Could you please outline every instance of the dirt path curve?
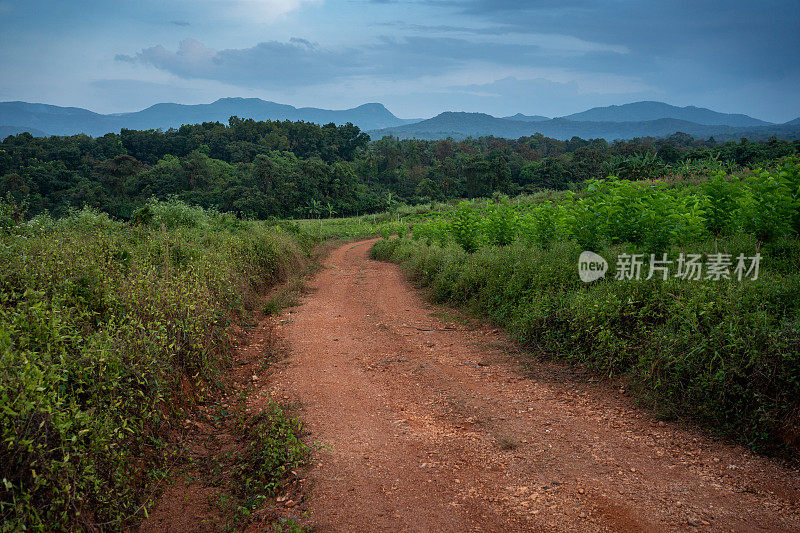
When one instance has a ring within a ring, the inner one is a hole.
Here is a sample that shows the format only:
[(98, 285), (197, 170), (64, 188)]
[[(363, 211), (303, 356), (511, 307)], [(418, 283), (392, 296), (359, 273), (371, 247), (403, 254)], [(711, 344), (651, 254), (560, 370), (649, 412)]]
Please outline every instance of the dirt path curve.
[(368, 260), (371, 240), (342, 246), (331, 253), (301, 306), (284, 314), (283, 335), (289, 346), (289, 357), (273, 371), (270, 394), (277, 399), (299, 400), (310, 441), (323, 443), (309, 474), (310, 488), (306, 506), (317, 531), (653, 531), (699, 529), (719, 531), (800, 531), (800, 474), (734, 446), (717, 443), (687, 429), (657, 422), (614, 388), (573, 375), (566, 367), (541, 365), (526, 377), (510, 355), (513, 346), (496, 330), (440, 320), (442, 309), (427, 304), (395, 265)]

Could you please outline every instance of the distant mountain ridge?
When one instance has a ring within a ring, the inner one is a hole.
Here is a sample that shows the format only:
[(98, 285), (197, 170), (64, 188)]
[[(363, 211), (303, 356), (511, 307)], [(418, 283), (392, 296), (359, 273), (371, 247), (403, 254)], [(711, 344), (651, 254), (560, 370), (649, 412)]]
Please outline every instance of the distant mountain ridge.
[(207, 121), (216, 121), (227, 122), (232, 115), (242, 118), (302, 121), (324, 124), (330, 123), (343, 124), (351, 122), (366, 130), (399, 125), (407, 122), (395, 116), (380, 103), (367, 103), (351, 109), (341, 110), (330, 110), (310, 107), (298, 108), (292, 106), (254, 98), (222, 98), (211, 104), (188, 105), (178, 104), (157, 104), (139, 112), (114, 115), (137, 129), (146, 129), (166, 126), (155, 126), (167, 120), (169, 127), (177, 127), (183, 124), (196, 123)]
[(610, 122), (634, 122), (649, 121), (667, 118), (676, 119), (703, 125), (723, 125), (739, 127), (760, 126), (770, 125), (771, 123), (742, 114), (732, 114), (716, 112), (709, 109), (692, 106), (680, 107), (660, 102), (650, 101), (642, 101), (628, 104), (593, 108), (586, 111), (565, 116), (560, 118), (575, 121)]
[(671, 118), (632, 122), (614, 122), (578, 121), (562, 118), (533, 122), (503, 119), (480, 113), (462, 113), (446, 112), (430, 119), (411, 124), (368, 132), (374, 138), (390, 135), (400, 138), (443, 139), (449, 137), (456, 139), (485, 136), (516, 138), (533, 135), (539, 133), (547, 137), (566, 140), (576, 136), (584, 139), (603, 138), (607, 140), (626, 139), (637, 137), (665, 137), (677, 132), (687, 133), (697, 138), (714, 137), (718, 140), (728, 140), (746, 137), (756, 140), (767, 139), (773, 136), (790, 140), (800, 139), (800, 125), (774, 125), (741, 127), (724, 125), (707, 125)]
[(551, 118), (540, 115), (525, 115), (521, 113), (516, 114), (511, 116), (503, 117), (505, 119), (509, 120), (513, 120), (527, 122), (537, 122), (549, 120)]
[(721, 113), (708, 109), (691, 106), (679, 107), (659, 102), (638, 102), (616, 106), (600, 107), (554, 119), (539, 115), (517, 114), (501, 118), (482, 113), (446, 112), (429, 119), (400, 119), (379, 103), (369, 103), (351, 109), (335, 110), (307, 107), (300, 108), (254, 98), (222, 98), (212, 103), (193, 105), (162, 103), (131, 113), (101, 114), (80, 108), (21, 102), (0, 102), (0, 138), (27, 130), (36, 136), (84, 134), (99, 136), (125, 128), (142, 130), (151, 129), (166, 129), (183, 125), (214, 121), (226, 123), (231, 116), (261, 120), (299, 120), (321, 124), (352, 122), (374, 138), (389, 135), (405, 138), (437, 139), (488, 136), (517, 138), (538, 133), (552, 138), (567, 139), (576, 136), (583, 138), (627, 139), (646, 136), (663, 137), (680, 131), (700, 138), (714, 137), (719, 140), (737, 139), (744, 136), (754, 139), (767, 139), (772, 136), (792, 140), (800, 138), (800, 118), (781, 124), (772, 124), (746, 115)]
[(314, 122), (319, 124), (352, 122), (363, 130), (391, 127), (405, 124), (410, 121), (396, 117), (381, 104), (371, 103), (344, 110), (330, 110), (308, 107), (300, 108), (254, 98), (222, 98), (210, 104), (191, 105), (168, 103), (157, 104), (138, 112), (103, 115), (83, 109), (22, 102), (0, 102), (0, 124), (7, 124), (23, 128), (34, 129), (49, 135), (68, 135), (83, 133), (93, 136), (100, 136), (110, 132), (119, 132), (121, 128), (138, 129), (166, 129), (183, 125), (214, 121), (226, 123), (231, 116), (261, 120), (285, 120)]

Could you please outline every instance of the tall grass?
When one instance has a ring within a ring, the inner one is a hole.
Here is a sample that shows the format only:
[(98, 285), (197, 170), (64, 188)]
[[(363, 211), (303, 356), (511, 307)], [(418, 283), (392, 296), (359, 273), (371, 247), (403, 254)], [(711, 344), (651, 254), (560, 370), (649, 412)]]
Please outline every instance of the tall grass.
[(153, 202), (138, 213), (132, 223), (120, 223), (91, 210), (75, 212), (60, 221), (41, 216), (27, 222), (16, 222), (8, 205), (0, 204), (0, 432), (0, 511), (4, 530), (120, 529), (141, 519), (147, 489), (166, 473), (172, 434), (179, 429), (193, 403), (202, 402), (208, 392), (222, 385), (230, 362), (229, 325), (255, 308), (265, 290), (304, 263), (308, 239), (281, 229), (173, 202)]

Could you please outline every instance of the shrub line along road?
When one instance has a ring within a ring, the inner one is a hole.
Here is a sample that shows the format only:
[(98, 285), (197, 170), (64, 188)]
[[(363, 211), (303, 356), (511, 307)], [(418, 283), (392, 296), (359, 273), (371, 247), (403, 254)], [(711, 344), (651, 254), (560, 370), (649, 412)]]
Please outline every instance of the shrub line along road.
[(447, 317), (445, 309), (430, 305), (405, 279), (398, 266), (367, 259), (372, 240), (342, 245), (329, 255), (300, 306), (283, 312), (284, 323), (279, 329), (290, 350), (288, 358), (276, 366), (268, 384), (272, 398), (300, 402), (308, 441), (321, 443), (309, 472), (307, 497), (297, 509), (310, 511), (310, 522), (320, 531), (654, 531), (689, 529), (723, 531), (800, 531), (800, 474), (737, 446), (716, 442), (682, 425), (659, 422), (620, 391), (560, 365), (538, 361), (527, 372), (519, 366), (514, 346), (500, 331)]

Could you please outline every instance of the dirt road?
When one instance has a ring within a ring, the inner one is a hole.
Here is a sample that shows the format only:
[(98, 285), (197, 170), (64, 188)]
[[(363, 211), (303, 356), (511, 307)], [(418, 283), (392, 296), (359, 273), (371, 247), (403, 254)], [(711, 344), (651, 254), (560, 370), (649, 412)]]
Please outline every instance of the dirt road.
[(800, 474), (735, 446), (718, 443), (680, 425), (659, 423), (614, 386), (597, 384), (558, 365), (537, 362), (529, 372), (520, 367), (512, 343), (487, 326), (469, 324), (428, 303), (406, 281), (397, 266), (367, 259), (371, 240), (340, 247), (332, 252), (301, 305), (285, 313), (281, 332), (289, 347), (289, 357), (275, 368), (269, 384), (272, 398), (300, 401), (309, 441), (322, 444), (309, 471), (307, 498), (299, 504), (319, 531), (654, 531), (677, 530), (752, 531), (800, 531)]

